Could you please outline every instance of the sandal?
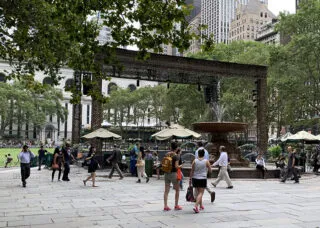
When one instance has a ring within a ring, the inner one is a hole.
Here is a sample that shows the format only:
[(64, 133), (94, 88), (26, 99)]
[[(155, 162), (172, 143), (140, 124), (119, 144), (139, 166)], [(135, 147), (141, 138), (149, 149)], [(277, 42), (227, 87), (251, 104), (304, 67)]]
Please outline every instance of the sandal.
[(200, 210), (204, 210), (204, 206), (200, 206)]
[(167, 206), (168, 207), (164, 207), (164, 211), (170, 211), (171, 209), (171, 208)]
[(177, 205), (173, 208), (176, 210), (182, 210), (182, 207), (178, 205)]

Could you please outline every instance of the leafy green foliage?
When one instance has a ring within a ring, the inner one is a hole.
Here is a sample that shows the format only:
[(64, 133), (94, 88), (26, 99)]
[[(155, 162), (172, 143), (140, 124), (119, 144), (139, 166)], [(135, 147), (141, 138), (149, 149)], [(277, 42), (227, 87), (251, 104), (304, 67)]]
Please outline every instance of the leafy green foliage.
[[(53, 88), (51, 86), (41, 87), (42, 91), (39, 95), (39, 91), (24, 89), (29, 82), (23, 81), (21, 82), (16, 82), (12, 84), (4, 83), (0, 83), (0, 95), (2, 98), (0, 102), (0, 136), (3, 136), (5, 130), (9, 125), (11, 123), (16, 125), (21, 128), (22, 125), (27, 123), (32, 124), (38, 128), (42, 128), (46, 121), (46, 116), (50, 115), (58, 117), (63, 122), (67, 112), (64, 107), (61, 106), (62, 95), (61, 91)], [(33, 88), (37, 88), (36, 84)]]
[[(15, 77), (19, 78), (26, 73), (33, 75), (37, 69), (49, 74), (56, 85), (61, 78), (58, 70), (65, 65), (75, 70), (93, 72), (96, 80), (107, 79), (108, 75), (103, 74), (101, 67), (95, 60), (96, 54), (102, 52), (106, 55), (104, 63), (115, 63), (114, 48), (132, 45), (136, 45), (140, 51), (139, 58), (144, 59), (148, 56), (147, 50), (162, 51), (162, 44), (170, 44), (182, 51), (189, 47), (189, 41), (193, 37), (189, 32), (185, 16), (189, 13), (189, 9), (182, 0), (155, 1), (145, 0), (98, 0), (76, 0), (57, 0), (53, 1), (33, 0), (21, 0), (17, 1), (1, 0), (0, 5), (0, 37), (1, 35), (0, 57), (9, 62), (15, 69), (8, 77)], [(101, 47), (96, 39), (102, 25), (106, 25), (112, 30), (112, 40)], [(96, 99), (101, 99), (101, 94), (93, 85), (90, 95)], [(73, 102), (79, 102), (81, 94), (73, 88)], [(100, 13), (102, 24), (92, 16)]]
[[(178, 85), (174, 84), (168, 89), (162, 85), (151, 87), (143, 87), (130, 93), (129, 89), (119, 89), (111, 93), (109, 102), (106, 103), (105, 108), (107, 114), (105, 117), (113, 120), (113, 123), (118, 125), (122, 130), (122, 122), (138, 124), (139, 126), (143, 126), (143, 124), (147, 118), (155, 119), (158, 125), (161, 121), (167, 121), (175, 123), (179, 123), (187, 127), (191, 127), (191, 124), (200, 120), (205, 117), (203, 115), (207, 107), (204, 101), (203, 93), (197, 90), (196, 86), (186, 85)], [(113, 109), (113, 112), (107, 110)]]
[(282, 151), (282, 149), (280, 145), (276, 145), (278, 146), (273, 146), (269, 148), (268, 149), (268, 153), (270, 153), (271, 157), (274, 159), (278, 158), (280, 155)]

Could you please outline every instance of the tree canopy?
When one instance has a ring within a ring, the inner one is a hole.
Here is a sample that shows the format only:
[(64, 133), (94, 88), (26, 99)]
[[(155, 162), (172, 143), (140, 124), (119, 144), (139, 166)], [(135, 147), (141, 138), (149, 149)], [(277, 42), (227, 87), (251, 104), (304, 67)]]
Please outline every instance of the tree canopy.
[[(112, 58), (112, 48), (123, 47), (131, 45), (136, 45), (140, 51), (140, 57), (145, 59), (148, 50), (162, 51), (162, 44), (170, 44), (182, 51), (188, 47), (192, 36), (188, 30), (185, 17), (189, 11), (183, 0), (157, 0), (153, 1), (147, 0), (90, 0), (57, 0), (53, 1), (47, 0), (21, 0), (17, 1), (7, 0), (0, 0), (0, 37), (1, 41), (0, 52), (0, 58), (8, 60), (15, 70), (7, 77), (19, 77), (25, 73), (34, 74), (37, 69), (43, 71), (53, 78), (53, 83), (57, 84), (61, 78), (58, 70), (65, 65), (75, 70), (94, 72), (95, 77), (102, 77), (100, 66), (95, 64), (94, 60), (97, 53), (103, 51), (107, 53), (105, 62), (109, 62)], [(111, 29), (112, 40), (100, 47), (97, 38), (102, 25), (106, 26)], [(100, 22), (96, 18), (99, 13)]]

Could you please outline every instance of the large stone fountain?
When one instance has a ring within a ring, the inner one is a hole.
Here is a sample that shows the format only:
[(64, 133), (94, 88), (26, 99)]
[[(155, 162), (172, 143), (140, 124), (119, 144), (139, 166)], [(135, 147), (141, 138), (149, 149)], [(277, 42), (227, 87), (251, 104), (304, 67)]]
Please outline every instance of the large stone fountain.
[[(209, 133), (211, 137), (211, 142), (206, 145), (206, 149), (207, 149), (210, 155), (210, 160), (216, 161), (219, 157), (219, 147), (222, 145), (226, 147), (226, 150), (230, 159), (231, 166), (238, 167), (248, 167), (249, 162), (241, 157), (240, 149), (236, 147), (234, 143), (229, 142), (228, 137), (229, 133), (244, 132), (247, 128), (247, 124), (238, 122), (199, 122), (193, 124), (194, 130), (198, 132)], [(210, 136), (209, 139), (210, 141)]]

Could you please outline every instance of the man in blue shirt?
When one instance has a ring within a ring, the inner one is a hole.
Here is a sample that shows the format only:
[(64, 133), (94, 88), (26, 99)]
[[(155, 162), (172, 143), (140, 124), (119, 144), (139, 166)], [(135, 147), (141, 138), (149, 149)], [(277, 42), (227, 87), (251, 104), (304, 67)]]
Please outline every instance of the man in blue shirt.
[(27, 145), (24, 145), (22, 149), (22, 150), (18, 156), (19, 162), (20, 160), (21, 174), (21, 178), (23, 186), (24, 187), (26, 187), (26, 180), (30, 175), (30, 165), (31, 159), (32, 159), (36, 156), (29, 150)]

